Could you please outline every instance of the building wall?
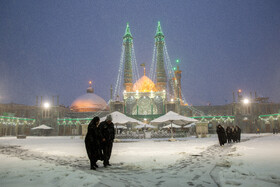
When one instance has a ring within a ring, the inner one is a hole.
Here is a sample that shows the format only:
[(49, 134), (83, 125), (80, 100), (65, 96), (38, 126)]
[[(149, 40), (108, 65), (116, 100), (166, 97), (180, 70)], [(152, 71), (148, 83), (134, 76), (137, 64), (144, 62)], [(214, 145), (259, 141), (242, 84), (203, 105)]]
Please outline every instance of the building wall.
[(57, 129), (57, 118), (61, 118), (66, 116), (66, 114), (70, 112), (69, 108), (59, 105), (61, 106), (53, 106), (48, 109), (46, 109), (41, 106), (33, 106), (11, 103), (7, 104), (0, 104), (0, 116), (10, 116), (20, 118), (24, 118), (35, 119), (35, 123), (29, 124), (31, 123), (27, 123), (23, 122), (26, 120), (12, 120), (14, 121), (8, 123), (4, 120), (0, 120), (0, 136), (8, 135), (12, 135), (23, 134), (30, 135), (31, 133), (30, 129), (33, 127), (38, 126), (44, 124), (50, 126), (56, 130), (53, 131), (53, 135), (56, 135)]
[[(204, 116), (234, 116), (233, 118), (222, 120), (209, 120), (212, 126), (212, 133), (219, 123), (225, 126), (232, 125), (239, 125), (244, 133), (254, 133), (258, 127), (261, 132), (272, 132), (273, 128), (279, 128), (280, 118), (272, 118), (265, 121), (259, 118), (260, 115), (264, 115), (280, 113), (280, 103), (252, 103), (246, 105), (240, 102), (225, 105), (209, 106), (191, 106), (180, 105), (179, 103), (165, 104), (165, 112), (174, 111), (185, 116), (197, 116), (194, 110), (202, 111)], [(109, 112), (107, 111), (80, 113), (71, 112), (69, 108), (62, 106), (54, 106), (47, 110), (39, 106), (32, 106), (10, 103), (12, 104), (0, 104), (0, 116), (7, 115), (11, 115), (15, 117), (36, 119), (35, 123), (30, 124), (19, 122), (15, 122), (7, 124), (0, 120), (0, 136), (9, 135), (25, 134), (27, 135), (31, 134), (30, 128), (38, 125), (45, 124), (54, 128), (52, 135), (71, 135), (73, 130), (76, 129), (81, 134), (81, 124), (66, 124), (66, 126), (57, 125), (57, 119), (62, 118), (91, 118), (96, 115), (100, 117), (106, 116)], [(112, 103), (111, 112), (118, 110), (124, 111), (124, 104), (121, 102)]]
[(256, 132), (256, 129), (259, 128), (263, 132), (272, 132), (273, 126), (279, 126), (279, 121), (277, 120), (272, 121), (266, 124), (258, 117), (261, 115), (266, 115), (271, 114), (280, 113), (280, 103), (253, 103), (245, 104), (241, 102), (237, 102), (239, 103), (234, 103), (226, 105), (208, 106), (191, 106), (193, 107), (185, 106), (181, 106), (180, 114), (187, 116), (195, 116), (193, 110), (190, 108), (194, 108), (204, 113), (204, 116), (234, 116), (234, 122), (232, 123), (220, 121), (211, 121), (212, 125), (213, 123), (213, 128), (217, 128), (215, 127), (220, 123), (225, 126), (230, 125), (239, 125), (243, 132), (252, 133)]

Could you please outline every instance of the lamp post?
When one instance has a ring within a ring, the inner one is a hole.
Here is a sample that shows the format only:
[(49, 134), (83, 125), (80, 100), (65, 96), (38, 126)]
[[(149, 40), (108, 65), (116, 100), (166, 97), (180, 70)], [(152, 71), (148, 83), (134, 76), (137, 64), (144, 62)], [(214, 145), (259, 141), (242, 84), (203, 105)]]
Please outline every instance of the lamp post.
[[(249, 108), (248, 108), (249, 106), (248, 105), (250, 104), (250, 100), (248, 98), (244, 98), (242, 101), (242, 102), (244, 105), (244, 112), (246, 116), (248, 116), (249, 112)], [(250, 124), (249, 126), (250, 122), (249, 124), (249, 118), (247, 117), (244, 117), (243, 119), (244, 123), (245, 121), (246, 129), (251, 132), (252, 130), (252, 128)]]
[(247, 105), (248, 104), (250, 103), (250, 100), (247, 98), (245, 98), (242, 102)]
[(50, 106), (49, 102), (45, 102), (43, 106), (44, 106), (45, 109), (48, 109)]
[(42, 114), (43, 118), (45, 118), (49, 117), (49, 113), (50, 103), (48, 102), (44, 102), (43, 105), (43, 116)]

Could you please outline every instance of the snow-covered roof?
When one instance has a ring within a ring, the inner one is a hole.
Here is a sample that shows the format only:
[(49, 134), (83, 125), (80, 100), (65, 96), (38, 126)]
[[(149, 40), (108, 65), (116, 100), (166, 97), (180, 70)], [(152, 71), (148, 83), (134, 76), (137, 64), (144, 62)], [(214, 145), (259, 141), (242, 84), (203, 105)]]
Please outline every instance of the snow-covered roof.
[(44, 125), (41, 125), (30, 129), (34, 130), (38, 129), (47, 130), (54, 129), (51, 127), (47, 126), (43, 124)]

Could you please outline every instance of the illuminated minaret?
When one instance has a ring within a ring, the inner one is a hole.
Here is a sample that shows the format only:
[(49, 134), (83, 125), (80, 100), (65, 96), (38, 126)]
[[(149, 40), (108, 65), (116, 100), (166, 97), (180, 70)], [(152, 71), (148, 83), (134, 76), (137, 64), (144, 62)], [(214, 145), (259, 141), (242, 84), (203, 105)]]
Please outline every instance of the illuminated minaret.
[(157, 30), (156, 33), (155, 37), (156, 49), (156, 57), (157, 61), (156, 68), (156, 86), (158, 91), (161, 91), (166, 90), (166, 81), (167, 81), (165, 69), (164, 64), (164, 37), (160, 24), (160, 22), (158, 22)]
[(133, 78), (132, 71), (132, 50), (133, 38), (130, 32), (129, 24), (127, 22), (127, 25), (125, 33), (123, 37), (124, 53), (124, 90), (128, 91), (126, 92), (130, 92), (132, 91), (133, 83), (132, 76)]
[(174, 68), (174, 75), (175, 73), (174, 82), (174, 86), (175, 98), (180, 100), (180, 104), (182, 104), (183, 103), (181, 89), (181, 75), (182, 71), (179, 68), (179, 62), (180, 62), (178, 58), (176, 61), (177, 67)]

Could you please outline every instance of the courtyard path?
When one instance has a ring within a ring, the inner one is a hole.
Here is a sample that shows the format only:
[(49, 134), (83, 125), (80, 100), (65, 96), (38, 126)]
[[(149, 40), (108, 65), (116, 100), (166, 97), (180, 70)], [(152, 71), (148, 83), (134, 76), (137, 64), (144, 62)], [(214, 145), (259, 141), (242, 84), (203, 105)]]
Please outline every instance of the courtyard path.
[[(17, 157), (24, 160), (34, 160), (43, 161), (57, 165), (70, 167), (77, 170), (81, 170), (88, 173), (91, 173), (101, 178), (101, 182), (97, 186), (174, 186), (175, 183), (178, 186), (220, 186), (219, 172), (225, 169), (230, 168), (231, 164), (227, 160), (227, 158), (235, 154), (235, 150), (232, 146), (235, 144), (227, 144), (221, 147), (217, 144), (209, 147), (199, 154), (190, 155), (183, 152), (182, 151), (183, 159), (177, 160), (175, 164), (162, 168), (152, 169), (154, 168), (147, 168), (123, 163), (113, 164), (113, 166), (105, 168), (101, 166), (95, 171), (89, 170), (89, 160), (85, 157), (65, 157), (51, 156), (21, 148), (20, 146), (8, 146), (0, 145), (0, 154), (8, 155), (13, 157)], [(241, 183), (231, 182), (227, 183), (233, 186), (239, 186)], [(241, 143), (250, 140), (249, 139), (243, 139)], [(260, 136), (250, 137), (251, 140)]]

